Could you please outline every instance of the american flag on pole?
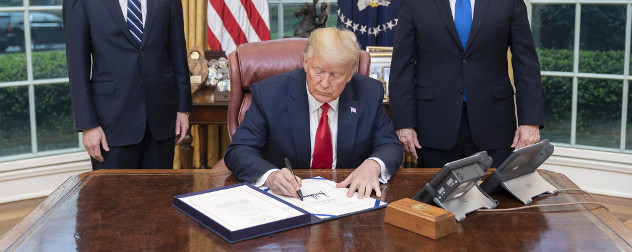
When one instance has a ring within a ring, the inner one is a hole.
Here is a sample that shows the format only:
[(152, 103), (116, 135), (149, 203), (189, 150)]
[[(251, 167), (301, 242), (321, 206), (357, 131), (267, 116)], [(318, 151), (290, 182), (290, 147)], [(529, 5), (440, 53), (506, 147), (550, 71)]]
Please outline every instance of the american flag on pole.
[(244, 43), (270, 40), (270, 35), (269, 12), (267, 0), (208, 0), (207, 17), (208, 22), (207, 33), (207, 39), (211, 49), (225, 51), (227, 54), (235, 50), (237, 46)]

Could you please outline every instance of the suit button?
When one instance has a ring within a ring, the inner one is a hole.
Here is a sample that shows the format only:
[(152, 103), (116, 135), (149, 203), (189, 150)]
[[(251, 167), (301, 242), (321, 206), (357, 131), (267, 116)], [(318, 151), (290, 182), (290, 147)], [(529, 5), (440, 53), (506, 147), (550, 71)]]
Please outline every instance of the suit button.
[(458, 89), (457, 93), (458, 95), (462, 95), (463, 93), (463, 89)]
[(138, 81), (141, 83), (143, 83), (143, 79), (142, 78)]
[(465, 59), (463, 59), (462, 62), (463, 64), (467, 64), (467, 60)]

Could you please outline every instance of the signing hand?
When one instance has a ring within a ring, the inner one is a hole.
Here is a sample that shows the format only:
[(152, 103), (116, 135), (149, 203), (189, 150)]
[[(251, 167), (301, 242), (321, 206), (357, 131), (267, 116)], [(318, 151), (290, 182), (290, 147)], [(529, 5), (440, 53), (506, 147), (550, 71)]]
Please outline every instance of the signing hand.
[(83, 144), (86, 150), (90, 156), (100, 162), (105, 161), (101, 153), (101, 145), (105, 151), (109, 151), (109, 149), (104, 132), (100, 125), (99, 126), (83, 131)]
[(396, 131), (402, 146), (405, 153), (417, 160), (418, 158), (416, 149), (420, 149), (423, 147), (421, 147), (417, 138), (417, 134), (413, 128), (403, 128), (396, 130)]
[(538, 125), (522, 125), (518, 127), (515, 133), (515, 138), (514, 136), (513, 142), (511, 146), (513, 148), (518, 149), (534, 144), (540, 140), (539, 127)]
[(370, 197), (371, 192), (375, 190), (377, 197), (381, 197), (380, 183), (378, 179), (381, 172), (381, 167), (376, 161), (368, 159), (370, 160), (366, 160), (347, 177), (343, 182), (337, 183), (336, 188), (342, 188), (349, 187), (348, 193), (347, 195), (349, 198), (353, 196), (354, 192), (358, 191), (358, 198), (362, 199), (365, 197)]
[(264, 184), (267, 187), (273, 192), (277, 194), (285, 195), (293, 197), (298, 197), (297, 192), (302, 185), (302, 180), (297, 175), (295, 181), (294, 176), (286, 167), (282, 169), (277, 171), (272, 172), (269, 176)]
[(188, 115), (186, 112), (177, 112), (177, 114), (175, 132), (177, 139), (175, 143), (176, 145), (183, 141), (189, 128), (189, 124)]

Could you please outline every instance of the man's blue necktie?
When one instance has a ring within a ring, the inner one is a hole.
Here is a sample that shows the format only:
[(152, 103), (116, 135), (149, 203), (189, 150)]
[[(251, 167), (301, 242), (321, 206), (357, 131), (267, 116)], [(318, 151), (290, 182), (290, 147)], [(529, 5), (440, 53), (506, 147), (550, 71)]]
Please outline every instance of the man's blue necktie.
[(455, 24), (463, 49), (465, 50), (468, 39), (470, 32), (472, 21), (472, 13), (470, 0), (456, 0), (455, 9)]
[(143, 34), (143, 26), (142, 17), (141, 4), (140, 0), (128, 0), (127, 7), (127, 24), (130, 31), (136, 42), (140, 46)]
[[(463, 49), (465, 50), (470, 32), (471, 28), (472, 20), (472, 13), (470, 0), (456, 0), (455, 9), (455, 24)], [(466, 102), (466, 97), (464, 92), (463, 97), (463, 101)]]

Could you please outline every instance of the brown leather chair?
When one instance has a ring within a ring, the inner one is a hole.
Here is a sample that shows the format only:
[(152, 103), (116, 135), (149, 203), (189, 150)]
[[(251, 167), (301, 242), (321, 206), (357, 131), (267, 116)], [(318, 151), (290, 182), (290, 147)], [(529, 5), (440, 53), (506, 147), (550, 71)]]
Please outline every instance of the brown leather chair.
[[(250, 88), (254, 83), (272, 76), (291, 71), (303, 67), (303, 58), (302, 54), (307, 42), (307, 38), (287, 38), (282, 39), (242, 44), (235, 51), (229, 54), (229, 65), (230, 71), (231, 91), (227, 115), (227, 120), (229, 135), (231, 139), (236, 129), (243, 119), (245, 114), (249, 107), (251, 102), (251, 97)], [(370, 55), (363, 50), (359, 62), (358, 73), (368, 75), (370, 70)]]

